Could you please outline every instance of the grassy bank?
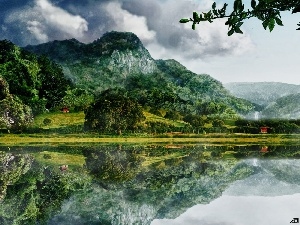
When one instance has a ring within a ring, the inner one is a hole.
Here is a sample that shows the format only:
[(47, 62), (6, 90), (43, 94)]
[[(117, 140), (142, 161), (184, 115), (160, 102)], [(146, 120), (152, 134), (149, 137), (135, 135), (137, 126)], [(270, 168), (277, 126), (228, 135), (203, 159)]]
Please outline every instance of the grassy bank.
[(206, 143), (217, 144), (267, 144), (271, 145), (282, 144), (295, 144), (300, 143), (300, 135), (289, 135), (281, 134), (277, 135), (271, 134), (263, 134), (265, 135), (257, 134), (208, 134), (203, 135), (189, 134), (168, 134), (152, 136), (144, 136), (140, 137), (134, 136), (113, 136), (109, 137), (107, 136), (97, 137), (94, 135), (87, 134), (77, 135), (60, 135), (56, 134), (46, 135), (39, 135), (37, 134), (28, 136), (23, 134), (19, 135), (13, 134), (7, 134), (0, 136), (0, 145), (37, 145), (60, 144), (68, 145), (100, 143), (126, 143), (149, 144), (153, 143), (178, 144)]

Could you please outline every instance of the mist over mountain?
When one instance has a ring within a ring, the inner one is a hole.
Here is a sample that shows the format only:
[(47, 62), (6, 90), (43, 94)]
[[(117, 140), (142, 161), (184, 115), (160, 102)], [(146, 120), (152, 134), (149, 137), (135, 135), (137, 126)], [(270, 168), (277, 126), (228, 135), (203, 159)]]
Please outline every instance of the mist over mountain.
[(230, 93), (237, 97), (242, 98), (263, 106), (267, 106), (273, 102), (274, 102), (279, 98), (292, 94), (300, 93), (300, 85), (291, 84), (276, 82), (234, 82), (225, 84), (224, 83), (224, 87), (230, 91)]
[(299, 119), (300, 117), (300, 93), (296, 93), (298, 94), (293, 94), (289, 95), (276, 99), (276, 101), (271, 103), (262, 111), (262, 115), (265, 117), (270, 118), (274, 118), (295, 119)]

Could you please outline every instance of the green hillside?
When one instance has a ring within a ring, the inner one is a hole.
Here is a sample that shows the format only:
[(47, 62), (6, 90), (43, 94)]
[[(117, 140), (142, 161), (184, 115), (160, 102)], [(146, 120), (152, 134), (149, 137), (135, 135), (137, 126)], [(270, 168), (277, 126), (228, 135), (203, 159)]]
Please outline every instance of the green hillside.
[(262, 115), (267, 118), (273, 118), (294, 119), (299, 119), (300, 117), (300, 93), (296, 93), (298, 94), (293, 94), (289, 95), (279, 98), (274, 102), (269, 105), (262, 111)]
[(40, 55), (46, 55), (61, 65), (66, 76), (70, 78), (77, 87), (93, 92), (97, 94), (105, 90), (113, 88), (125, 88), (130, 96), (135, 98), (142, 106), (147, 106), (155, 110), (174, 110), (184, 114), (190, 113), (212, 115), (220, 117), (236, 118), (238, 114), (244, 114), (254, 110), (254, 105), (247, 101), (234, 97), (224, 88), (220, 82), (205, 74), (196, 74), (188, 70), (179, 63), (174, 60), (154, 60), (135, 34), (122, 32), (109, 32), (99, 39), (89, 44), (83, 44), (74, 39), (62, 41), (56, 41), (34, 46), (27, 46), (26, 49)]
[(300, 93), (300, 85), (290, 84), (275, 82), (239, 82), (233, 83), (224, 84), (224, 87), (230, 91), (234, 96), (249, 100), (254, 103), (261, 105), (265, 107), (271, 103), (276, 101), (279, 98), (292, 94)]

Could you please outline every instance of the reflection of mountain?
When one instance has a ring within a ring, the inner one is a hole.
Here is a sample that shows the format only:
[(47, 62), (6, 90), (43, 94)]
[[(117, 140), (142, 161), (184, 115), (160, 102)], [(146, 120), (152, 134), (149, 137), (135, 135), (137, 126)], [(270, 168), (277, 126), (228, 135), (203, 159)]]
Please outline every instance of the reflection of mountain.
[(0, 152), (0, 224), (3, 225), (46, 224), (46, 220), (55, 212), (60, 208), (62, 201), (68, 197), (72, 191), (80, 189), (87, 183), (84, 174), (80, 174), (80, 179), (77, 173), (63, 175), (59, 170), (51, 167), (44, 167), (36, 162), (31, 154), (20, 154)]
[[(70, 170), (63, 173), (56, 167), (50, 166), (46, 168), (35, 160), (29, 154), (19, 155), (12, 152), (19, 150), (18, 148), (11, 148), (12, 153), (6, 153), (1, 156), (0, 169), (15, 168), (13, 167), (1, 167), (11, 157), (19, 158), (18, 170), (11, 170), (9, 177), (19, 174), (14, 181), (7, 185), (7, 194), (0, 206), (0, 224), (9, 225), (14, 223), (18, 225), (29, 224), (33, 221), (49, 221), (44, 223), (49, 225), (82, 224), (92, 225), (101, 224), (142, 224), (150, 224), (154, 219), (165, 218), (175, 218), (193, 206), (199, 204), (208, 204), (220, 197), (223, 193), (241, 195), (249, 193), (260, 195), (265, 192), (272, 196), (278, 194), (280, 189), (284, 190), (283, 194), (299, 193), (300, 175), (300, 160), (235, 159), (247, 156), (255, 157), (280, 156), (297, 156), (296, 151), (299, 147), (278, 147), (268, 146), (268, 152), (260, 152), (260, 146), (187, 146), (177, 149), (172, 149), (161, 146), (116, 146), (78, 147), (46, 147), (50, 151), (83, 153), (86, 165), (78, 170)], [(8, 173), (4, 172), (1, 177), (1, 185)], [(33, 154), (42, 149), (35, 147), (31, 149)], [(13, 214), (4, 213), (14, 208)], [(24, 171), (19, 173), (13, 171)]]
[(253, 175), (243, 180), (238, 181), (232, 184), (225, 192), (225, 194), (230, 195), (238, 195), (236, 196), (244, 195), (267, 196), (292, 195), (293, 194), (300, 193), (300, 160), (288, 159), (266, 160), (262, 160), (252, 159), (250, 160), (245, 160), (244, 163), (254, 166), (256, 171)]
[[(154, 218), (173, 218), (179, 215), (192, 206), (201, 203), (208, 203), (214, 199), (219, 197), (229, 184), (236, 180), (245, 178), (254, 172), (245, 165), (239, 165), (235, 159), (227, 160), (208, 160), (204, 153), (205, 150), (203, 146), (175, 150), (172, 150), (161, 147), (156, 147), (148, 150), (143, 147), (122, 148), (121, 150), (111, 148), (101, 150), (98, 148), (94, 150), (90, 149), (85, 152), (87, 167), (96, 179), (98, 184), (93, 185), (91, 189), (78, 193), (65, 203), (61, 212), (52, 219), (50, 224), (64, 224), (68, 223), (77, 224), (83, 224), (88, 221), (88, 224), (93, 224), (100, 220), (102, 224), (149, 224)], [(124, 177), (118, 172), (124, 168)], [(112, 183), (113, 180), (119, 181), (116, 183)], [(147, 167), (141, 166), (147, 163)], [(149, 166), (149, 161), (153, 161), (150, 165)], [(134, 153), (138, 156), (133, 157)], [(95, 173), (96, 170), (101, 174)], [(160, 161), (156, 161), (159, 157)]]
[(264, 225), (278, 225), (287, 224), (298, 214), (300, 206), (300, 160), (284, 159), (273, 160), (252, 158), (239, 161), (239, 165), (247, 165), (247, 168), (253, 170), (253, 175), (249, 176), (244, 179), (238, 180), (230, 184), (221, 197), (207, 204), (203, 204), (195, 205), (186, 212), (174, 219), (162, 220), (154, 220), (151, 225), (199, 225), (197, 224), (205, 225), (219, 224), (226, 225), (236, 224), (251, 225), (255, 224)]

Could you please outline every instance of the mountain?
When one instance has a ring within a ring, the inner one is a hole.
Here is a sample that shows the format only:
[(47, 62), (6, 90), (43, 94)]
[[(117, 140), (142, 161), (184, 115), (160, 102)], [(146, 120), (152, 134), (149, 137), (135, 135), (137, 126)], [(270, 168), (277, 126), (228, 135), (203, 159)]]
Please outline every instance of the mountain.
[(295, 119), (299, 119), (300, 117), (300, 93), (296, 93), (298, 94), (293, 94), (289, 95), (276, 99), (276, 101), (268, 105), (262, 112), (262, 116), (268, 118), (274, 118)]
[(220, 82), (205, 74), (196, 74), (188, 70), (178, 62), (174, 60), (154, 60), (135, 34), (128, 32), (108, 32), (100, 38), (91, 43), (85, 44), (73, 39), (61, 41), (55, 41), (33, 46), (27, 46), (25, 49), (34, 53), (47, 56), (62, 66), (65, 75), (73, 81), (77, 87), (92, 91), (96, 94), (110, 88), (124, 88), (128, 90), (129, 94), (134, 96), (142, 106), (147, 106), (158, 109), (171, 109), (186, 113), (217, 114), (226, 114), (230, 116), (236, 116), (236, 113), (247, 113), (254, 110), (254, 105), (248, 101), (234, 97), (224, 88)]
[(237, 97), (245, 99), (249, 101), (266, 107), (273, 102), (274, 102), (279, 98), (292, 94), (300, 93), (300, 85), (289, 84), (277, 82), (240, 82), (235, 83), (230, 83), (224, 84), (224, 87), (230, 91), (230, 93)]
[(75, 39), (60, 41), (55, 41), (35, 46), (27, 46), (25, 49), (40, 55), (45, 55), (63, 66), (65, 75), (72, 79), (77, 85), (86, 88), (86, 87), (98, 91), (103, 91), (109, 87), (122, 85), (122, 84), (129, 74), (141, 73), (144, 74), (149, 74), (154, 72), (156, 68), (155, 62), (136, 35), (131, 33), (113, 32), (103, 34), (103, 37), (88, 44), (81, 43)]

